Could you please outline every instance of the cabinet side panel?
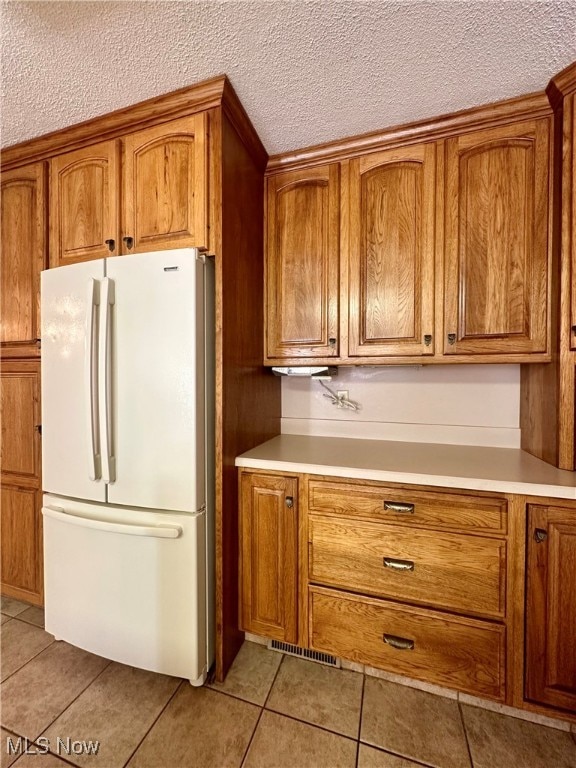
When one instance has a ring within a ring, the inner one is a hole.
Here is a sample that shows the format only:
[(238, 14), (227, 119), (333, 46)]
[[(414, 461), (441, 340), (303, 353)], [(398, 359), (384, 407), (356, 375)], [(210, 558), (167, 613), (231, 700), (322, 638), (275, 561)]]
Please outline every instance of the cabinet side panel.
[(211, 208), (213, 241), (216, 258), (216, 599), (216, 677), (223, 679), (243, 640), (238, 624), (238, 491), (235, 456), (280, 433), (280, 379), (264, 369), (263, 328), (263, 174), (232, 126), (218, 109), (210, 113), (211, 169)]

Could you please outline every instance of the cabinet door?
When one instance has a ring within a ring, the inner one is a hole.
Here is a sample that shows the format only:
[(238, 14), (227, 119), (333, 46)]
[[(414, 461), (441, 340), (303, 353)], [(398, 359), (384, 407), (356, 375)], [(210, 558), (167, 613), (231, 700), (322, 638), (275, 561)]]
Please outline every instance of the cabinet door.
[(269, 177), (267, 181), (266, 214), (266, 314), (267, 358), (310, 358), (338, 356), (339, 246), (339, 167), (337, 163), (301, 171), (288, 172)]
[(1, 180), (1, 268), (0, 281), (2, 316), (0, 339), (3, 345), (21, 342), (35, 343), (40, 334), (39, 307), (39, 274), (46, 265), (46, 171), (44, 163), (37, 163), (2, 173)]
[(295, 643), (297, 639), (297, 479), (283, 476), (250, 474), (242, 473), (241, 477), (240, 496), (240, 577), (241, 629), (285, 642)]
[(525, 354), (547, 351), (548, 271), (550, 127), (548, 118), (475, 132), (446, 141), (446, 168), (444, 354), (488, 355), (493, 354)]
[(576, 707), (576, 510), (529, 505), (528, 522), (527, 592), (525, 690), (526, 697), (532, 701), (574, 711)]
[(55, 267), (71, 263), (110, 256), (119, 253), (118, 235), (119, 229), (119, 142), (112, 140), (54, 157), (51, 161), (50, 190), (50, 266)]
[(424, 144), (372, 154), (350, 161), (349, 317), (349, 356), (425, 355), (433, 353), (435, 227), (435, 144)]
[(40, 415), (40, 362), (6, 362), (2, 367), (0, 379), (1, 427), (2, 441), (0, 451), (0, 458), (3, 482), (13, 483), (22, 486), (39, 488), (40, 484), (41, 460)]
[(570, 288), (570, 329), (571, 349), (576, 350), (576, 96), (572, 95), (565, 99), (564, 106), (565, 123), (564, 138), (566, 155), (564, 160), (563, 177), (563, 196), (566, 200), (562, 219), (563, 244), (562, 250), (566, 252), (566, 267), (568, 284)]
[(124, 138), (124, 180), (122, 253), (143, 252), (182, 247), (207, 247), (207, 116), (202, 113), (130, 134)]
[(37, 490), (1, 485), (1, 517), (2, 535), (0, 548), (1, 554), (1, 586), (2, 594), (37, 604), (42, 604), (43, 589), (42, 578), (42, 539), (41, 516), (41, 492)]

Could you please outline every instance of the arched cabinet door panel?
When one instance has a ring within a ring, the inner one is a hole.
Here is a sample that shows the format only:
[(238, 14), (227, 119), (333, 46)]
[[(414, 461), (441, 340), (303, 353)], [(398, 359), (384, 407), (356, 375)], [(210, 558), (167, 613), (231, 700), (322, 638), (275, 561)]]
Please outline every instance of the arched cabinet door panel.
[(434, 353), (434, 297), (436, 146), (432, 143), (374, 153), (352, 160), (350, 166), (349, 315), (349, 356), (428, 355)]
[(0, 340), (3, 346), (22, 343), (35, 344), (40, 334), (39, 289), (39, 274), (46, 265), (47, 248), (46, 227), (46, 165), (42, 162), (1, 173), (1, 220), (0, 301), (2, 308), (2, 319), (0, 327)]
[(116, 255), (120, 252), (119, 229), (120, 141), (112, 140), (88, 146), (82, 149), (54, 157), (50, 162), (50, 267)]
[(185, 247), (207, 247), (207, 115), (201, 112), (195, 115), (155, 126), (126, 136), (124, 140), (124, 179), (122, 245), (122, 253), (139, 252)]
[(549, 277), (548, 254), (551, 192), (550, 187), (550, 120), (546, 118), (462, 135), (446, 141), (446, 217), (444, 277), (445, 299), (443, 354), (472, 355), (543, 353), (548, 351)]
[(339, 353), (338, 325), (339, 321), (339, 164), (332, 164), (300, 171), (282, 173), (267, 178), (266, 217), (266, 329), (267, 359), (337, 357)]

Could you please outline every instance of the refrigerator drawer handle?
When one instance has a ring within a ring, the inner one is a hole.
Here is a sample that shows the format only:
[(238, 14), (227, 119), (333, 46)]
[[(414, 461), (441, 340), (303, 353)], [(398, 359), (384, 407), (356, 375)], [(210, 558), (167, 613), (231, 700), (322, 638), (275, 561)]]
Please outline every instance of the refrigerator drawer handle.
[(86, 528), (90, 528), (104, 532), (137, 536), (156, 538), (166, 538), (175, 539), (180, 537), (182, 533), (182, 527), (175, 525), (171, 525), (145, 526), (126, 523), (117, 523), (79, 516), (76, 516), (65, 512), (60, 509), (48, 507), (43, 507), (42, 510), (44, 517), (49, 517), (58, 521)]
[(85, 341), (84, 373), (86, 392), (86, 406), (88, 445), (89, 476), (90, 480), (98, 480), (101, 476), (101, 467), (99, 442), (97, 384), (97, 361), (96, 357), (97, 341), (96, 323), (97, 315), (96, 309), (99, 304), (99, 282), (92, 277), (88, 283)]

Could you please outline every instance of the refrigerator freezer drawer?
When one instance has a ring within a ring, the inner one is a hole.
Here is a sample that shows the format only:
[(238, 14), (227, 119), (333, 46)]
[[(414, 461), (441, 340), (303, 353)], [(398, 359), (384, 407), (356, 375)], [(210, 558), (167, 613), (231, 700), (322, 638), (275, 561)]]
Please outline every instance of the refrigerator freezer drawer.
[(133, 666), (188, 679), (194, 684), (203, 684), (210, 664), (207, 648), (205, 562), (205, 515), (153, 512), (96, 506), (45, 497), (43, 510), (45, 560), (46, 630), (57, 638), (109, 659)]

